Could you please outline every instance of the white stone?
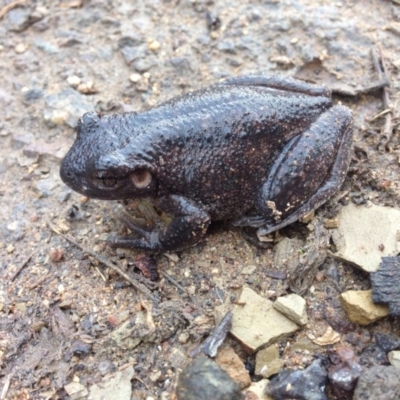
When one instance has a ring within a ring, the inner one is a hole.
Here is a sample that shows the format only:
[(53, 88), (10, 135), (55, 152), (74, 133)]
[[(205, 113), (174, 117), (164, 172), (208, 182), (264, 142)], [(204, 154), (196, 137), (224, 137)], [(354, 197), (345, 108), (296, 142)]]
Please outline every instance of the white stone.
[(391, 351), (388, 353), (388, 357), (390, 364), (397, 368), (400, 368), (400, 351), (396, 350), (397, 351)]
[(129, 367), (122, 371), (118, 371), (112, 374), (106, 376), (97, 384), (92, 385), (89, 390), (88, 400), (115, 399), (130, 399), (132, 395), (132, 390), (131, 381), (133, 377), (135, 372), (133, 367)]
[(302, 297), (298, 295), (293, 293), (286, 296), (279, 297), (274, 303), (274, 307), (280, 312), (285, 315), (289, 318), (296, 323), (300, 325), (305, 325), (308, 320), (306, 310), (306, 301)]
[(368, 207), (350, 204), (341, 210), (337, 217), (339, 224), (338, 229), (333, 231), (332, 236), (338, 251), (334, 256), (354, 264), (368, 272), (372, 272), (378, 269), (382, 257), (387, 256), (394, 256), (398, 254), (399, 250), (400, 214), (400, 210), (394, 208), (372, 205)]
[(238, 300), (232, 312), (232, 325), (231, 334), (239, 340), (248, 351), (252, 353), (263, 347), (285, 338), (294, 332), (299, 329), (298, 325), (289, 319), (274, 308), (272, 301), (264, 298), (248, 287), (244, 287)]
[(245, 395), (248, 391), (256, 395), (258, 400), (273, 400), (272, 397), (271, 397), (266, 394), (265, 395), (265, 390), (268, 384), (269, 384), (269, 380), (267, 379), (263, 379), (257, 382), (254, 382), (245, 390), (243, 392)]

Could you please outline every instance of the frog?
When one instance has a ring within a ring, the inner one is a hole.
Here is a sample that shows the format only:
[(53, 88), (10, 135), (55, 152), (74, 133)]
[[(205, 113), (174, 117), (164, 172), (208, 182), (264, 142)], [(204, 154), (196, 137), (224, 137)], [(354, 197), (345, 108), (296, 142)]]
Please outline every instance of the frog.
[(246, 75), (227, 79), (205, 88), (178, 96), (142, 111), (99, 115), (94, 112), (85, 113), (78, 122), (76, 139), (61, 163), (60, 174), (62, 181), (75, 191), (90, 198), (108, 200), (149, 199), (155, 208), (171, 217), (170, 224), (148, 228), (127, 220), (123, 221), (132, 233), (125, 236), (111, 236), (107, 242), (111, 247), (128, 248), (155, 253), (177, 251), (194, 245), (203, 240), (211, 221), (229, 220), (233, 225), (255, 230), (259, 235), (268, 235), (300, 219), (322, 205), (339, 190), (345, 179), (351, 158), (353, 137), (352, 112), (348, 107), (333, 103), (331, 92), (327, 87), (288, 77), (269, 75)]

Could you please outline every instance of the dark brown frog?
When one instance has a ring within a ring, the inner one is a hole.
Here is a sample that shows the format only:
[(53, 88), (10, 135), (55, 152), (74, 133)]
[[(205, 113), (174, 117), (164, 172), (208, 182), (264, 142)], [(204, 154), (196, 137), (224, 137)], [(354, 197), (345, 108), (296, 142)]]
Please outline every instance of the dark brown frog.
[(62, 162), (60, 173), (63, 181), (74, 190), (90, 197), (108, 200), (135, 198), (150, 198), (158, 208), (172, 215), (173, 221), (164, 229), (147, 231), (128, 222), (134, 236), (110, 238), (110, 245), (154, 251), (177, 250), (198, 242), (203, 236), (211, 220), (232, 219), (235, 225), (257, 227), (260, 233), (267, 234), (291, 223), (322, 204), (338, 190), (344, 179), (349, 165), (352, 140), (352, 113), (347, 107), (332, 104), (330, 92), (325, 88), (288, 78), (260, 76), (245, 76), (227, 80), (219, 84), (175, 98), (142, 112), (100, 116), (94, 113), (85, 114), (78, 125), (76, 141)]

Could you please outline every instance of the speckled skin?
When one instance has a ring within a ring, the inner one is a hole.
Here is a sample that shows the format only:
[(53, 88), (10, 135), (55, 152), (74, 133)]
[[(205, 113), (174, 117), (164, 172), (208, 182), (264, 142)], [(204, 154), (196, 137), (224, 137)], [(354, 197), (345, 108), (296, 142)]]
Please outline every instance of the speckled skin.
[[(170, 100), (144, 112), (120, 114), (100, 117), (94, 113), (85, 114), (79, 123), (76, 141), (62, 162), (60, 173), (64, 182), (73, 189), (90, 197), (103, 199), (152, 198), (157, 206), (173, 215), (175, 219), (165, 230), (148, 232), (132, 225), (128, 227), (142, 237), (114, 238), (110, 243), (117, 247), (133, 247), (155, 251), (176, 250), (195, 243), (200, 240), (211, 220), (233, 219), (237, 225), (255, 226), (267, 233), (286, 225), (327, 200), (342, 183), (349, 164), (351, 141), (351, 111), (345, 107), (332, 105), (329, 91), (324, 88), (291, 79), (272, 77), (248, 76), (229, 80), (217, 85)], [(252, 209), (256, 210), (255, 215), (245, 215)], [(137, 184), (138, 179), (144, 181), (144, 186)]]

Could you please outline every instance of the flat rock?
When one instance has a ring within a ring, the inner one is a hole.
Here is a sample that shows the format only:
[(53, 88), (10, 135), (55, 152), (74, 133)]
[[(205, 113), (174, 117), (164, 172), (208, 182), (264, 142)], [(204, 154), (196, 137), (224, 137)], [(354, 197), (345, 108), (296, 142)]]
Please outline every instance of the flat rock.
[(266, 388), (269, 383), (269, 379), (263, 379), (257, 382), (252, 382), (252, 383), (249, 388), (248, 388), (244, 391), (245, 393), (245, 400), (273, 400), (273, 398), (269, 396), (265, 393)]
[(400, 377), (400, 369), (392, 366), (375, 366), (364, 371), (359, 378), (357, 384), (356, 389), (354, 393), (353, 400), (398, 400), (400, 397), (400, 387), (399, 383)]
[(135, 372), (133, 367), (129, 367), (122, 371), (118, 371), (112, 374), (106, 376), (97, 384), (92, 385), (89, 390), (88, 400), (113, 399), (130, 399), (132, 394), (132, 388), (131, 381), (133, 377)]
[(326, 346), (331, 345), (337, 343), (341, 340), (341, 338), (340, 334), (332, 329), (332, 327), (328, 326), (324, 334), (321, 336), (313, 340), (314, 343), (320, 346)]
[(388, 357), (390, 364), (397, 368), (400, 368), (400, 351), (396, 350), (395, 350), (388, 353)]
[(304, 242), (299, 239), (295, 238), (292, 239), (285, 237), (277, 243), (275, 247), (274, 264), (278, 270), (291, 270), (295, 269), (300, 262), (300, 254), (299, 249), (302, 249), (304, 246)]
[(286, 296), (279, 297), (275, 302), (274, 307), (280, 312), (285, 315), (297, 324), (300, 325), (304, 325), (307, 323), (306, 302), (302, 297), (298, 295), (293, 293)]
[(376, 271), (383, 256), (394, 256), (398, 254), (400, 246), (399, 247), (398, 235), (400, 223), (400, 210), (394, 208), (372, 205), (368, 207), (351, 204), (343, 208), (337, 217), (339, 224), (339, 228), (332, 233), (332, 238), (338, 250), (334, 256), (351, 263), (359, 267), (368, 272)]
[(229, 346), (224, 346), (219, 349), (215, 360), (218, 365), (229, 374), (230, 377), (239, 385), (241, 389), (248, 387), (251, 383), (250, 375), (243, 362), (239, 356), (235, 352), (233, 348)]
[(87, 396), (88, 392), (84, 385), (78, 382), (72, 382), (64, 386), (64, 388), (67, 393), (72, 400), (83, 398)]
[(372, 301), (372, 290), (360, 291), (355, 291), (352, 290), (341, 293), (340, 300), (344, 309), (349, 319), (354, 323), (362, 325), (367, 325), (389, 315), (389, 310), (387, 306), (374, 304)]
[(278, 373), (284, 365), (284, 360), (279, 358), (279, 350), (274, 344), (268, 347), (257, 352), (256, 359), (255, 374), (267, 378)]
[(259, 349), (287, 337), (294, 332), (299, 329), (299, 326), (278, 311), (273, 306), (273, 302), (259, 295), (254, 291), (248, 287), (244, 287), (238, 300), (238, 304), (234, 306), (232, 320), (232, 325), (231, 334), (242, 343), (248, 352), (253, 353)]
[(372, 293), (372, 298), (374, 303), (379, 303), (388, 304), (390, 315), (398, 317), (400, 316), (400, 293), (398, 289), (400, 286), (400, 257), (383, 257), (379, 269), (375, 272), (371, 273)]

